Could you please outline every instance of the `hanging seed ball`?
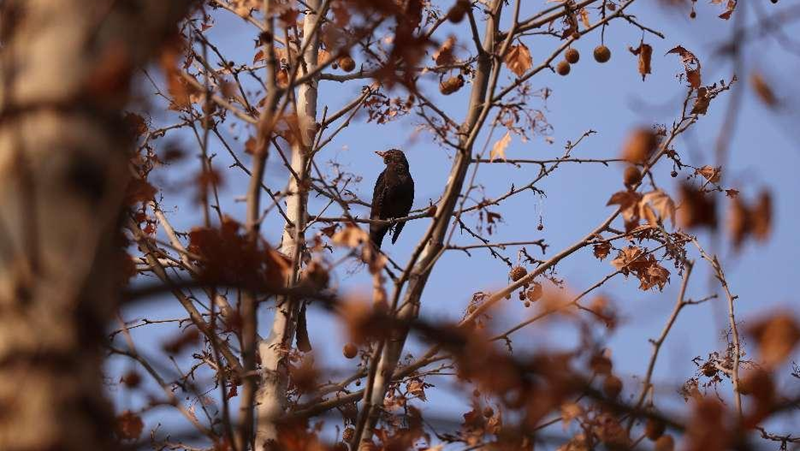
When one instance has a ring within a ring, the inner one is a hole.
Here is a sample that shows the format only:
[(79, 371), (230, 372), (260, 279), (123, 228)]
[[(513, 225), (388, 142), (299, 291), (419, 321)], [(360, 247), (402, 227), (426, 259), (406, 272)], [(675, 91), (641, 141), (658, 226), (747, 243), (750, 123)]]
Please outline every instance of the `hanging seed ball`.
[(531, 302), (526, 300), (523, 305), (527, 308), (529, 308), (531, 306)]
[(488, 406), (483, 409), (483, 416), (487, 418), (489, 418), (493, 416), (494, 415), (494, 411), (492, 407)]
[(677, 177), (678, 173), (677, 172), (673, 170), (670, 174), (673, 178)]
[(580, 57), (578, 50), (573, 48), (570, 48), (566, 50), (565, 55), (565, 59), (571, 64), (575, 64), (579, 61)]
[(610, 49), (604, 45), (600, 45), (595, 48), (593, 53), (596, 61), (600, 63), (605, 63), (609, 61), (611, 56)]
[(624, 172), (623, 180), (626, 187), (631, 187), (635, 185), (641, 181), (642, 174), (636, 166), (628, 166)]
[(539, 223), (537, 227), (537, 230), (540, 231), (544, 229), (544, 227), (542, 223)]
[(512, 269), (509, 274), (509, 278), (510, 277), (512, 281), (517, 281), (521, 279), (527, 275), (527, 271), (524, 267), (520, 266), (519, 266), (512, 268)]
[(564, 60), (559, 62), (556, 67), (556, 71), (559, 75), (564, 76), (568, 75), (570, 72), (570, 65), (568, 61)]
[(525, 301), (526, 298), (525, 293), (524, 291), (520, 291), (519, 294), (519, 300), (521, 301)]
[(343, 355), (348, 359), (352, 359), (356, 357), (358, 353), (358, 350), (354, 343), (348, 343), (344, 346), (343, 351)]
[(663, 434), (665, 430), (665, 425), (663, 422), (651, 418), (647, 420), (645, 427), (645, 434), (649, 440), (654, 441), (658, 440)]
[(675, 445), (673, 437), (670, 435), (662, 435), (655, 443), (655, 451), (674, 451)]
[[(695, 19), (696, 17), (696, 13), (693, 9), (690, 13), (690, 17), (691, 19)], [(774, 4), (774, 1), (773, 2)]]
[(613, 375), (606, 376), (603, 386), (603, 392), (610, 398), (616, 398), (621, 393), (623, 386), (622, 380)]
[(343, 56), (339, 58), (337, 62), (343, 71), (347, 72), (351, 72), (355, 67), (355, 63), (353, 59), (349, 56)]
[(440, 92), (445, 95), (449, 95), (456, 92), (461, 89), (464, 85), (464, 80), (463, 76), (459, 74), (458, 76), (453, 76), (439, 83), (439, 88)]
[(349, 442), (353, 438), (355, 433), (355, 429), (351, 427), (347, 427), (343, 432), (342, 437), (343, 441)]

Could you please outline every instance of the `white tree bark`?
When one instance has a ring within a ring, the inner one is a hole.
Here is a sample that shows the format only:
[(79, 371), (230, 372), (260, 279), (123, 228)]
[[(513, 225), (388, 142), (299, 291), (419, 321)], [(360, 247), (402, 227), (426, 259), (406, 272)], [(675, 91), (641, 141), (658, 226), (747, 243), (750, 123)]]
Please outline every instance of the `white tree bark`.
[(129, 80), (136, 66), (143, 64), (185, 8), (187, 2), (140, 1), (135, 9), (116, 7), (106, 1), (76, 0), (7, 0), (0, 4), (0, 241), (0, 404), (6, 414), (0, 418), (0, 450), (118, 450), (112, 438), (114, 412), (104, 396), (102, 376), (103, 352), (100, 348), (120, 284), (119, 218), (126, 179), (129, 142), (119, 111), (127, 100)]
[[(281, 296), (277, 300), (272, 326), (268, 338), (259, 344), (260, 363), (263, 374), (261, 386), (256, 398), (257, 425), (256, 440), (256, 450), (266, 450), (269, 442), (277, 439), (276, 421), (280, 419), (285, 410), (288, 373), (285, 359), (291, 348), (296, 329), (300, 305), (297, 299)], [(294, 173), (289, 175), (289, 190), (291, 194), (287, 199), (287, 216), (292, 222), (285, 225), (280, 252), (292, 258), (293, 268), (289, 283), (296, 282), (300, 269), (304, 239), (302, 232), (307, 220), (307, 189), (303, 183), (307, 175), (308, 158), (317, 130), (317, 80), (313, 79), (298, 88), (296, 105), (300, 135), (292, 145), (291, 165)], [(317, 69), (319, 42), (316, 23), (319, 19), (320, 0), (310, 0), (305, 2), (310, 10), (305, 16), (303, 30), (305, 50), (298, 74), (298, 78)]]

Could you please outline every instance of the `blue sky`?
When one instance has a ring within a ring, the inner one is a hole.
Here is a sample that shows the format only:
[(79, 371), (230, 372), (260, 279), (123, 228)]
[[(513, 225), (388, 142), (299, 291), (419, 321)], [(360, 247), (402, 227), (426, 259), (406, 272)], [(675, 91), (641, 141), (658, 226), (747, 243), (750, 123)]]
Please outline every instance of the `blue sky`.
[[(685, 46), (701, 59), (704, 84), (732, 76), (731, 62), (718, 52), (719, 44), (731, 36), (733, 23), (716, 18), (722, 9), (699, 1), (696, 19), (659, 6), (659, 2), (641, 1), (628, 10), (641, 22), (666, 34), (664, 40), (647, 33), (643, 39), (653, 46), (652, 74), (643, 82), (637, 71), (637, 58), (626, 49), (638, 46), (642, 31), (618, 20), (605, 30), (605, 42), (613, 53), (610, 63), (600, 65), (591, 58), (592, 49), (599, 44), (599, 34), (585, 37), (575, 43), (583, 58), (565, 78), (545, 70), (531, 81), (533, 89), (550, 88), (552, 92), (546, 103), (534, 99), (530, 105), (541, 109), (552, 126), (552, 145), (540, 135), (526, 143), (515, 136), (507, 151), (508, 158), (551, 158), (560, 156), (566, 140), (575, 140), (589, 129), (597, 131), (573, 151), (574, 157), (611, 158), (618, 156), (623, 141), (632, 128), (659, 123), (670, 124), (678, 113), (685, 88), (676, 77), (683, 70), (677, 56), (665, 53), (677, 45)], [(745, 53), (746, 68), (735, 88), (745, 92), (731, 142), (724, 186), (737, 189), (749, 202), (764, 187), (773, 193), (775, 215), (771, 239), (764, 243), (748, 242), (738, 253), (731, 250), (726, 235), (714, 249), (720, 255), (733, 293), (738, 296), (737, 315), (744, 324), (775, 308), (784, 308), (800, 314), (794, 282), (800, 275), (795, 253), (800, 249), (800, 216), (796, 211), (799, 188), (800, 147), (796, 130), (798, 85), (791, 75), (800, 73), (800, 60), (769, 36), (749, 43)], [(605, 205), (611, 194), (622, 189), (622, 166), (564, 164), (538, 186), (547, 197), (524, 193), (495, 208), (504, 218), (492, 240), (512, 241), (544, 238), (549, 246), (546, 257), (581, 238), (613, 210)], [(415, 133), (419, 120), (412, 115), (387, 125), (366, 124), (362, 115), (321, 153), (319, 162), (336, 161), (343, 169), (364, 177), (355, 190), (366, 201), (383, 163), (371, 151), (395, 147), (405, 149), (416, 184), (415, 209), (439, 198), (450, 167), (452, 152), (433, 143), (429, 133)], [(624, 321), (608, 342), (616, 369), (626, 382), (625, 397), (639, 390), (631, 376), (644, 373), (651, 349), (648, 339), (658, 336), (677, 296), (680, 278), (670, 264), (672, 284), (662, 291), (640, 292), (636, 279), (614, 279), (597, 292), (611, 297)], [(657, 404), (669, 407), (683, 404), (675, 389), (695, 372), (691, 358), (725, 349), (720, 337), (727, 324), (725, 304), (720, 300), (684, 309), (664, 347), (655, 372)], [(460, 318), (473, 292), (497, 290), (507, 282), (508, 267), (479, 249), (470, 256), (452, 250), (439, 261), (422, 298), (423, 317), (450, 322)], [(674, 145), (683, 161), (695, 166), (714, 165), (714, 145), (731, 92), (714, 101), (707, 115)], [(156, 173), (174, 187), (165, 191), (163, 204), (175, 226), (185, 230), (202, 222), (185, 185), (198, 168), (195, 158)], [(230, 58), (240, 63), (252, 61), (254, 29), (228, 13), (220, 14), (208, 35)], [(312, 309), (309, 320), (316, 361), (339, 369), (347, 366), (340, 352), (345, 339), (342, 331), (324, 312)], [(608, 259), (598, 262), (588, 249), (559, 264), (557, 274), (573, 292), (580, 292), (613, 271)], [(535, 324), (518, 334), (516, 352), (525, 353), (545, 346), (560, 348), (574, 345), (574, 330), (562, 320)], [(488, 197), (495, 197), (534, 178), (537, 166), (484, 165), (477, 176)], [(225, 169), (227, 183), (220, 194), (226, 213), (243, 220), (243, 204), (234, 200), (245, 193), (246, 179), (234, 169)], [(125, 312), (125, 318), (176, 318), (184, 315), (176, 301), (166, 298), (143, 303)], [(343, 85), (328, 81), (320, 84), (320, 103), (333, 111), (357, 95), (366, 82)], [(428, 219), (409, 222), (397, 244), (385, 250), (396, 260), (404, 263), (428, 225)], [(780, 113), (769, 110), (756, 98), (747, 78), (754, 70), (764, 75), (786, 106)], [(453, 96), (441, 97), (429, 77), (422, 89), (456, 120), (463, 119), (470, 84)], [(424, 407), (434, 412), (464, 413), (463, 397), (447, 388), (445, 381), (430, 380), (442, 388)], [(690, 256), (698, 260), (688, 293), (695, 300), (719, 291), (706, 266), (691, 249)], [(163, 338), (177, 329), (171, 324), (134, 330), (137, 346), (155, 356)], [(333, 279), (346, 292), (368, 292), (370, 285), (363, 272), (352, 265)], [(499, 328), (534, 313), (522, 307), (514, 296), (494, 314)], [(671, 164), (663, 161), (655, 171), (661, 186), (677, 199), (677, 183), (691, 173), (686, 169), (675, 179), (670, 179)], [(536, 65), (558, 45), (553, 37), (526, 38)], [(284, 187), (287, 175), (275, 158), (270, 158), (266, 183), (275, 190)], [(276, 245), (282, 227), (277, 214), (266, 221), (263, 235)], [(153, 123), (174, 123), (175, 114), (153, 108)], [(115, 393), (119, 408), (139, 405), (143, 401)], [(217, 168), (225, 168), (230, 159), (215, 141)], [(544, 6), (544, 0), (526, 2), (521, 17)], [(148, 418), (148, 427), (158, 420), (179, 423), (172, 413)], [(191, 152), (198, 151), (191, 135), (182, 135), (181, 144)], [(240, 127), (225, 136), (239, 136), (239, 156), (247, 136)], [(790, 5), (764, 3), (762, 9), (770, 13)], [(475, 244), (474, 239), (456, 232), (455, 243)], [(115, 358), (110, 367), (113, 373), (130, 365)], [(269, 324), (272, 313), (263, 309), (260, 318), (262, 328)], [(784, 387), (797, 389), (797, 379), (784, 378)], [(706, 233), (698, 234), (703, 244), (711, 247), (712, 240)], [(730, 386), (721, 385), (719, 394), (729, 399)], [(800, 27), (791, 24), (786, 30), (788, 35), (796, 34)], [(516, 262), (516, 249), (509, 248), (505, 254)], [(469, 49), (471, 42), (459, 35), (459, 43)], [(538, 248), (527, 247), (533, 256), (542, 257)], [(477, 140), (476, 149), (486, 141), (485, 133)], [(753, 10), (741, 2), (752, 20)], [(324, 204), (312, 200), (312, 210)], [(537, 231), (540, 215), (544, 228)]]

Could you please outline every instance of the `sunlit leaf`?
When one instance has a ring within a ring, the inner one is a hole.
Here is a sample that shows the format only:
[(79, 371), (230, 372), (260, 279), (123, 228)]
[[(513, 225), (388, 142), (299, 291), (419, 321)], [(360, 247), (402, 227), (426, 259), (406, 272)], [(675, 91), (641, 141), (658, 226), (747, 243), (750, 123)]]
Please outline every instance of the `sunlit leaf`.
[(669, 54), (678, 54), (680, 57), (686, 72), (686, 77), (691, 87), (696, 89), (700, 87), (701, 83), (701, 75), (700, 73), (701, 65), (699, 60), (693, 53), (681, 46), (677, 46), (666, 53)]
[(651, 73), (651, 59), (653, 50), (651, 45), (647, 44), (642, 41), (637, 49), (631, 48), (628, 49), (635, 55), (638, 55), (638, 68), (639, 72), (642, 76), (642, 80), (644, 81), (647, 75)]
[(521, 43), (516, 45), (511, 46), (505, 56), (504, 61), (507, 67), (515, 74), (520, 77), (532, 67), (532, 58), (529, 49), (523, 44)]
[(505, 153), (507, 148), (510, 143), (511, 139), (511, 135), (508, 130), (503, 137), (494, 144), (490, 153), (490, 160), (493, 161), (497, 158), (506, 159)]

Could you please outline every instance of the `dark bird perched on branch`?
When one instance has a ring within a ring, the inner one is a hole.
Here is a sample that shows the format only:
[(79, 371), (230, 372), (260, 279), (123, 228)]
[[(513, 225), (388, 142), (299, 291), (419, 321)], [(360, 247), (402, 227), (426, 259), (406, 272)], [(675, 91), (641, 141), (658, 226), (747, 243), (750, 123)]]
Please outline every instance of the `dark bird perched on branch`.
[[(409, 164), (403, 152), (396, 149), (391, 149), (383, 152), (375, 151), (379, 156), (383, 157), (386, 168), (379, 176), (375, 185), (370, 216), (371, 219), (385, 219), (400, 218), (408, 216), (412, 206), (414, 195), (414, 182), (409, 171)], [(370, 238), (376, 247), (380, 249), (384, 236), (393, 225), (386, 225), (370, 224)], [(404, 222), (393, 224), (394, 230), (392, 237), (392, 243), (394, 244), (405, 224)]]

